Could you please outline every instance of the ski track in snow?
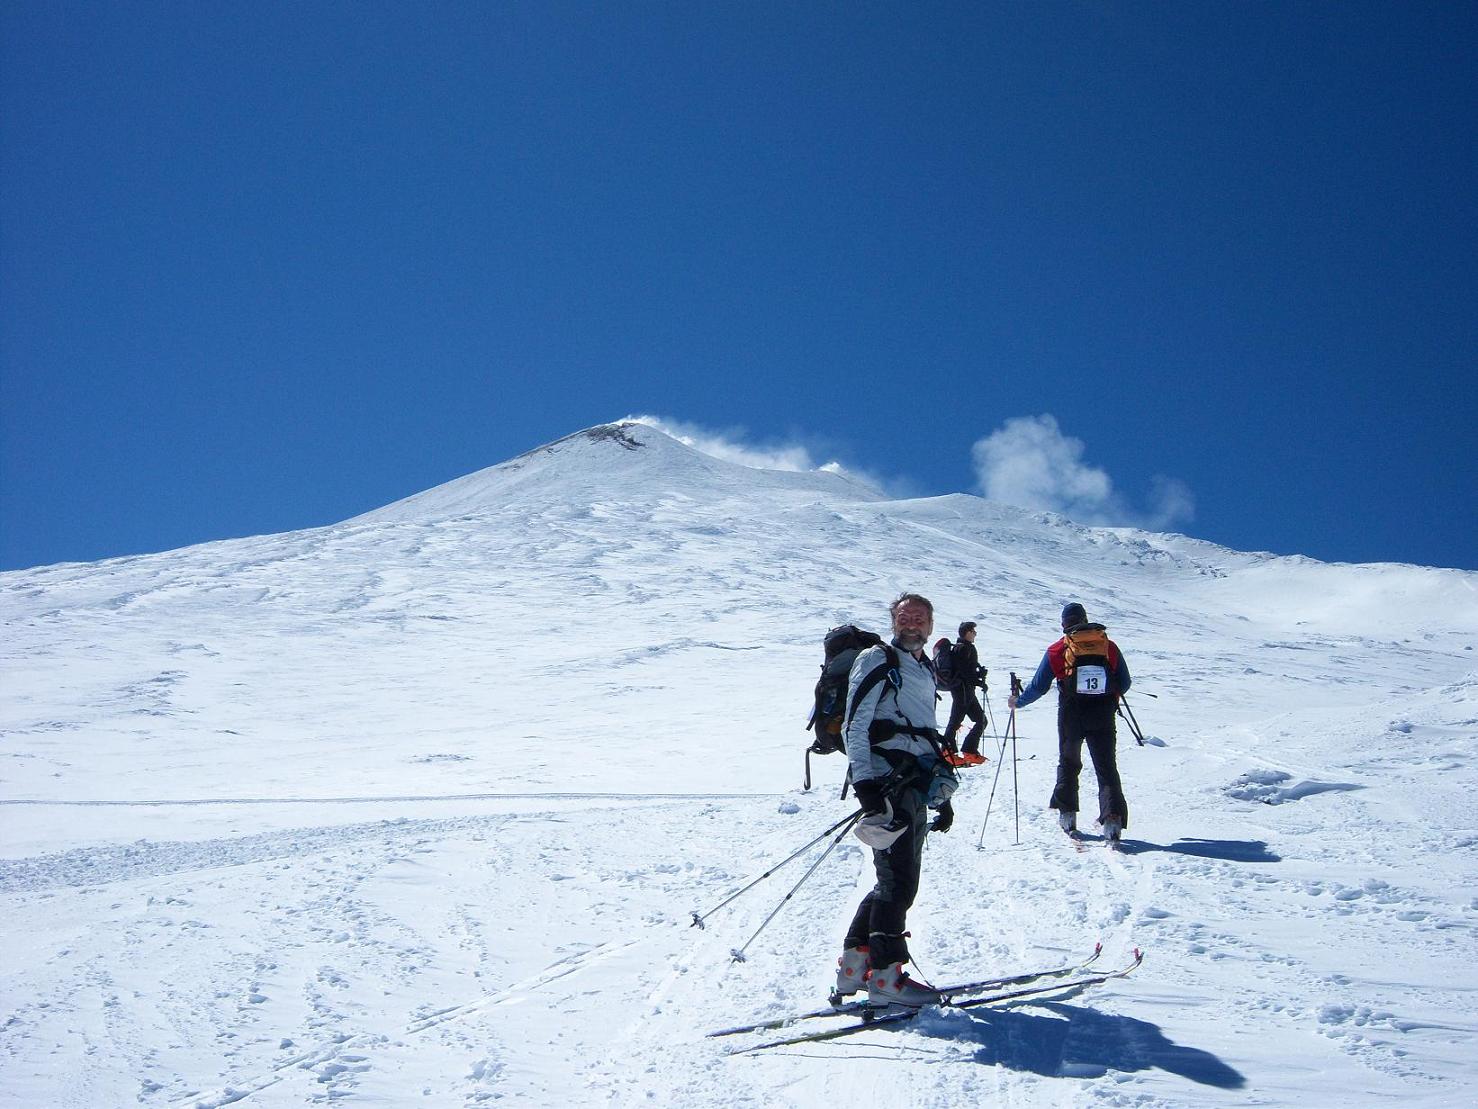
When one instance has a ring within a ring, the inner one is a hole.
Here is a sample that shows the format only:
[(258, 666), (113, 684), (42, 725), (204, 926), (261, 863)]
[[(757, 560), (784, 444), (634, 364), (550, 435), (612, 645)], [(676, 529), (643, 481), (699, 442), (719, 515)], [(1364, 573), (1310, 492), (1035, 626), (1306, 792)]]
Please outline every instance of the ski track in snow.
[[(9, 1032), (73, 1025), (94, 1002), (104, 1019), (84, 1033), (86, 1053), (130, 1061), (142, 1083), (130, 1095), (167, 1104), (218, 1106), (246, 1099), (263, 1104), (299, 1104), (344, 1098), (381, 1065), (393, 1071), (427, 1069), (427, 1055), (500, 1041), (503, 1009), (570, 1004), (585, 1021), (601, 993), (563, 984), (603, 958), (626, 956), (641, 943), (642, 922), (623, 918), (630, 891), (661, 890), (666, 903), (702, 873), (691, 864), (652, 867), (632, 829), (652, 819), (653, 812), (627, 806), (604, 811), (425, 821), (395, 821), (204, 842), (131, 847), (78, 873), (76, 851), (5, 874), (4, 888), (23, 919), (92, 918), (89, 930), (11, 956), (37, 976), (63, 982), (58, 999), (17, 1007)], [(472, 1102), (505, 1095), (529, 1062), (520, 1050), (498, 1049), (427, 1088)], [(399, 895), (445, 883), (467, 891), (426, 918)], [(625, 836), (639, 854), (569, 842), (565, 832), (597, 820), (603, 833)], [(512, 875), (540, 877), (538, 905), (501, 907), (498, 892)], [(146, 982), (148, 969), (166, 962), (193, 969), (189, 983)], [(134, 1029), (111, 1017), (126, 1010), (150, 1013), (154, 1028)], [(528, 1096), (553, 1096), (536, 1066), (524, 1079)], [(507, 939), (531, 917), (551, 921), (535, 938)], [(112, 1103), (101, 1091), (81, 1091), (72, 1104)], [(213, 1077), (189, 1061), (199, 1053), (215, 1058)], [(646, 926), (671, 919), (670, 911), (648, 906)], [(458, 1004), (428, 1005), (416, 998), (461, 995)], [(566, 913), (588, 922), (572, 929), (559, 919)], [(398, 1004), (410, 1017), (389, 1019)]]
[[(148, 556), (0, 574), (0, 905), (7, 943), (0, 950), (0, 1104), (59, 1106), (525, 1105), (1199, 1107), (1335, 1104), (1437, 1108), (1478, 1102), (1477, 894), (1478, 600), (1471, 573), (1399, 566), (1330, 566), (1021, 512), (962, 496), (887, 502), (816, 475), (768, 475), (694, 457), (650, 432), (562, 443), (350, 523)], [(846, 922), (872, 878), (865, 850), (846, 839), (753, 938), (824, 844), (695, 927), (690, 922), (844, 815), (838, 759), (815, 759), (816, 790), (799, 794), (804, 722), (824, 628), (849, 620), (880, 628), (886, 600), (908, 585), (933, 597), (942, 635), (964, 617), (981, 621), (992, 761), (965, 773), (952, 832), (930, 837), (910, 941), (921, 974), (938, 982), (1019, 972), (1082, 958), (1101, 940), (1106, 968), (1144, 948), (1145, 964), (1127, 979), (996, 1008), (951, 1011), (825, 1043), (733, 1055), (706, 1030), (809, 1010), (824, 1001)], [(1121, 854), (1092, 837), (1076, 851), (1044, 808), (1056, 766), (1051, 703), (1019, 713), (1018, 794), (1004, 772), (981, 830), (997, 762), (1007, 672), (1030, 676), (1065, 597), (1082, 597), (1127, 650), (1148, 745), (1118, 744), (1132, 819)]]
[[(365, 1034), (358, 1036), (341, 1036), (289, 1058), (277, 1066), (268, 1074), (235, 1081), (232, 1085), (206, 1095), (191, 1094), (179, 1103), (181, 1109), (213, 1109), (239, 1102), (303, 1071), (311, 1072), (320, 1084), (327, 1084), (343, 1075), (364, 1072), (372, 1068), (374, 1050), (378, 1045), (392, 1042), (387, 1037)], [(497, 993), (478, 1001), (433, 1012), (408, 1024), (394, 1044), (399, 1047), (405, 1039), (455, 1020), (467, 1018), (496, 1005), (528, 1000), (531, 993), (581, 969), (609, 952), (606, 947), (597, 947), (557, 960), (544, 970)], [(468, 1076), (481, 1082), (490, 1076), (487, 1064), (479, 1061)]]

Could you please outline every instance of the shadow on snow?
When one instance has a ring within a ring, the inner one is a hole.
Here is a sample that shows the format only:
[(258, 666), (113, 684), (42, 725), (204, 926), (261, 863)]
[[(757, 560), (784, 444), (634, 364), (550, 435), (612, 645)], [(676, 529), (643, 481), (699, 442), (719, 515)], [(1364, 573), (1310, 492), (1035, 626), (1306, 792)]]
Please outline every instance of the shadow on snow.
[(1259, 863), (1282, 862), (1281, 856), (1272, 852), (1265, 841), (1217, 840), (1192, 838), (1179, 840), (1172, 844), (1163, 845), (1141, 840), (1125, 840), (1121, 845), (1122, 852), (1130, 855), (1159, 851), (1234, 862)]
[(1159, 1069), (1204, 1085), (1237, 1090), (1247, 1085), (1245, 1076), (1209, 1052), (1173, 1043), (1155, 1024), (1126, 1016), (1104, 1014), (1088, 1008), (1053, 1001), (1032, 1006), (1055, 1014), (983, 1007), (970, 1011), (968, 1030), (951, 1020), (953, 1032), (979, 1044), (972, 1055), (975, 1062), (1053, 1077), (1097, 1077), (1113, 1071), (1123, 1073)]

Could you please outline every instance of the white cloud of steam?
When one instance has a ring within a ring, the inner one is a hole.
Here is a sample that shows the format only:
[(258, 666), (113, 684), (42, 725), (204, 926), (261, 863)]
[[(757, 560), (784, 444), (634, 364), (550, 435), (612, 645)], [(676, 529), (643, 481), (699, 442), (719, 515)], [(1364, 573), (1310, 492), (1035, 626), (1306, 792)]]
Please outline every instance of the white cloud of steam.
[(1107, 472), (1083, 461), (1085, 445), (1081, 440), (1065, 435), (1052, 415), (1010, 418), (1000, 429), (974, 443), (972, 453), (981, 492), (988, 498), (1034, 510), (1058, 512), (1082, 524), (1138, 527), (1150, 530), (1165, 530), (1194, 517), (1194, 498), (1189, 488), (1179, 480), (1158, 476), (1152, 479), (1149, 508), (1137, 510), (1116, 491)]
[(741, 442), (742, 431), (735, 430), (716, 432), (693, 425), (650, 415), (627, 416), (629, 421), (643, 424), (657, 429), (698, 451), (719, 459), (751, 468), (797, 472), (809, 472), (822, 469), (845, 473), (837, 463), (831, 461), (823, 466), (816, 464), (807, 450), (798, 445), (756, 446)]
[(800, 444), (757, 445), (746, 441), (747, 433), (742, 429), (715, 431), (692, 424), (651, 415), (633, 415), (624, 419), (658, 429), (690, 447), (715, 458), (752, 468), (798, 472), (828, 472), (862, 483), (893, 497), (905, 497), (917, 495), (908, 479), (888, 477), (833, 460), (818, 464), (812, 450)]

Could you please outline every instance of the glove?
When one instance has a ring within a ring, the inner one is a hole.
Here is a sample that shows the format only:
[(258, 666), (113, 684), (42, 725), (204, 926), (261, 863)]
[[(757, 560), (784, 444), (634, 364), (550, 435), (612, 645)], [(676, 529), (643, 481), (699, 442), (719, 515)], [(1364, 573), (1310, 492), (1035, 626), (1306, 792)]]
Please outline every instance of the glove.
[(861, 804), (864, 816), (880, 814), (885, 811), (883, 779), (866, 779), (853, 783), (853, 789), (859, 803)]
[(945, 833), (952, 827), (954, 812), (951, 802), (945, 801), (937, 811), (937, 815), (930, 825), (930, 830)]

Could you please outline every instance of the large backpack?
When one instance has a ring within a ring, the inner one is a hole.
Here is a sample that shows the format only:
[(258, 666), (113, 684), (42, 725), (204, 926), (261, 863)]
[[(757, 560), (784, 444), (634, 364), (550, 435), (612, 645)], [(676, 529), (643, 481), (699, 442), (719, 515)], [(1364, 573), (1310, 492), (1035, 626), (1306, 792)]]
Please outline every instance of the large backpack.
[(1104, 624), (1082, 624), (1064, 633), (1064, 676), (1059, 683), (1061, 704), (1106, 720), (1112, 718), (1117, 702), (1117, 691), (1114, 685), (1114, 670), (1109, 653), (1109, 642)]
[(825, 754), (844, 750), (843, 729), (845, 721), (850, 670), (858, 654), (869, 647), (881, 645), (883, 641), (877, 634), (849, 624), (829, 629), (824, 638), (825, 659), (814, 692), (813, 709), (806, 728), (815, 733), (813, 741), (807, 749), (804, 788), (810, 790), (810, 753)]
[(954, 644), (947, 638), (941, 638), (934, 644), (932, 659), (937, 690), (955, 691), (961, 688), (961, 676), (955, 672)]

